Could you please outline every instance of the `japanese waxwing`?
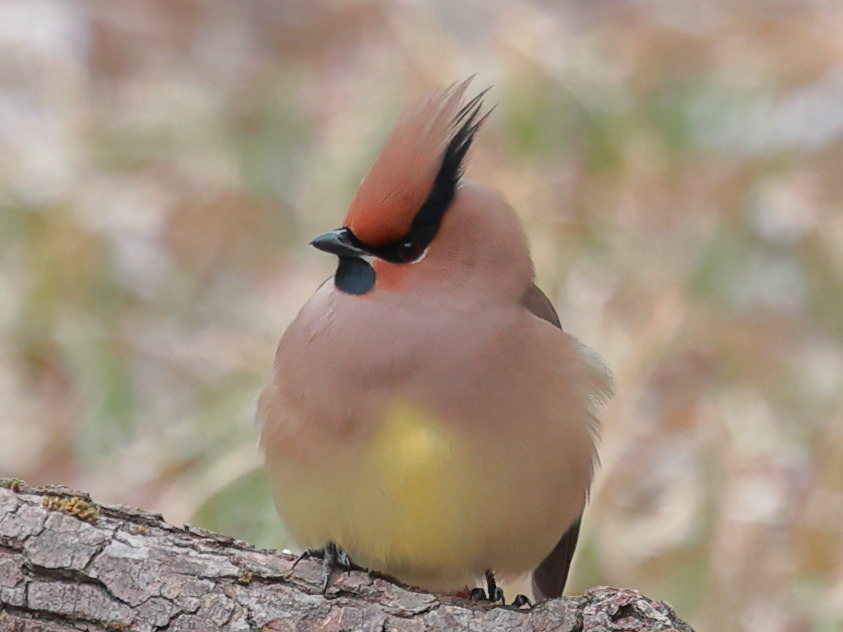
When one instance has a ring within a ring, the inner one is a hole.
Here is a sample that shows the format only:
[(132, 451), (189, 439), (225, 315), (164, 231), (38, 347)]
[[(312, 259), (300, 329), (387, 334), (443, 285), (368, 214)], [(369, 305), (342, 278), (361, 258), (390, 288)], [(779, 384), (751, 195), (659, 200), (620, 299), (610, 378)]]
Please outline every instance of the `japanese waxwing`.
[(481, 123), (482, 94), (462, 102), (469, 80), (432, 93), (402, 114), (353, 199), (342, 227), (314, 238), (312, 245), (339, 258), (335, 275), (319, 287), (280, 339), (272, 376), (259, 401), (258, 416), (263, 425), (262, 443), (277, 509), (289, 533), (303, 547), (343, 549), (355, 563), (432, 592), (459, 592), (484, 577), (514, 578), (531, 572), (535, 598), (559, 596), (565, 585), (596, 460), (594, 410), (610, 393), (610, 377), (598, 358), (563, 330), (551, 302), (535, 284), (526, 238), (515, 212), (497, 192), (462, 179), (465, 157)]

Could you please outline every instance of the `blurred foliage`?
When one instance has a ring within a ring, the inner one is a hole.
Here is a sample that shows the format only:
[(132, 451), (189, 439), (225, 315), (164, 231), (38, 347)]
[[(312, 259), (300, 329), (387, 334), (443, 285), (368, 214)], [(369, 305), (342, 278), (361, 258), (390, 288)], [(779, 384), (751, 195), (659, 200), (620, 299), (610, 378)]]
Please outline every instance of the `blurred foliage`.
[(618, 394), (604, 415), (602, 464), (588, 513), (571, 591), (599, 582), (633, 587), (671, 603), (699, 630), (826, 631), (843, 627), (843, 110), (843, 6), (823, 0), (714, 0), (707, 2), (637, 0), (480, 2), (354, 0), (214, 2), (194, 0), (7, 0), (0, 5), (0, 472), (34, 484), (62, 483), (89, 491), (98, 501), (132, 503), (268, 546), (288, 546), (273, 511), (260, 462), (252, 410), (281, 332), (333, 264), (307, 248), (309, 237), (338, 224), (360, 178), (401, 107), (429, 88), (479, 73), (474, 86), (496, 85), (489, 98), (499, 104), (477, 142), (468, 175), (499, 187), (521, 213), (531, 238), (539, 281), (557, 305), (566, 328), (598, 351), (615, 370)]

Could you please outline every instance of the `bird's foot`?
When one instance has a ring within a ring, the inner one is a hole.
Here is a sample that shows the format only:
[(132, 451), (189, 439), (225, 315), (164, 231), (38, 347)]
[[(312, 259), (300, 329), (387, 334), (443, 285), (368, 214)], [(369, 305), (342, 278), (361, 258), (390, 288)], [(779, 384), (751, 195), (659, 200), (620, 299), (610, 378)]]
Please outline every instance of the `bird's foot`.
[(496, 603), (505, 604), (504, 594), (502, 588), (497, 585), (493, 572), (489, 569), (485, 575), (487, 587), (486, 591), (479, 587), (470, 590), (468, 597), (471, 601)]
[(486, 590), (480, 587), (477, 587), (470, 590), (468, 594), (468, 600), (476, 602), (483, 602), (504, 604), (504, 596), (502, 588), (497, 588), (495, 592), (491, 594), (491, 598), (487, 593)]
[[(487, 587), (485, 591), (483, 588), (475, 588), (470, 591), (467, 597), (472, 601), (481, 602), (498, 603), (503, 606), (507, 605), (505, 599), (504, 591), (497, 583), (493, 573), (490, 569), (485, 575)], [(514, 608), (533, 607), (529, 598), (522, 594), (518, 594), (509, 605)]]
[(322, 559), (321, 593), (325, 593), (329, 584), (335, 568), (343, 568), (347, 571), (354, 570), (363, 570), (351, 561), (347, 553), (338, 547), (334, 543), (330, 542), (321, 548), (309, 548), (304, 550), (296, 559), (293, 564), (293, 569), (301, 560), (312, 559)]
[(493, 603), (499, 603), (502, 605), (506, 604), (503, 589), (497, 585), (496, 579), (492, 570), (487, 570), (485, 575), (487, 586), (487, 592), (488, 600)]

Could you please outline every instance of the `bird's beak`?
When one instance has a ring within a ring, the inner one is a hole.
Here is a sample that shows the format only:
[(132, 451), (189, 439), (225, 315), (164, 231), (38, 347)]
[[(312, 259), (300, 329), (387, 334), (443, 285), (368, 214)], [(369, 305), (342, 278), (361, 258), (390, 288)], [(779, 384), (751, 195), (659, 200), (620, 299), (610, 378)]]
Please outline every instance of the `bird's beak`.
[(371, 254), (363, 249), (353, 244), (350, 237), (350, 232), (348, 228), (345, 227), (316, 236), (309, 244), (320, 250), (342, 257), (360, 257)]

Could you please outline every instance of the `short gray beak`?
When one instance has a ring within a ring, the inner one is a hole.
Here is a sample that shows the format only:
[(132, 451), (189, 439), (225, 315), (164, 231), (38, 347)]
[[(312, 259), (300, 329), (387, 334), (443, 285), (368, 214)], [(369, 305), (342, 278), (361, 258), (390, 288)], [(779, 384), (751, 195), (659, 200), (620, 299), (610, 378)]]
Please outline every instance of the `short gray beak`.
[(314, 238), (309, 244), (320, 250), (342, 257), (359, 257), (370, 254), (352, 243), (349, 229), (345, 227), (321, 234)]

